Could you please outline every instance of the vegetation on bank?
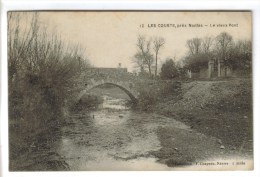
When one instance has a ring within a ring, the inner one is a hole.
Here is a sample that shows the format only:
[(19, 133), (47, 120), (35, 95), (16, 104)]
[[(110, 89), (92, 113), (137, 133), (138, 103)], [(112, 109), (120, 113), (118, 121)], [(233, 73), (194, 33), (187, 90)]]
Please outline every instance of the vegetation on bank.
[(30, 147), (34, 147), (34, 141), (38, 134), (45, 132), (49, 132), (53, 129), (61, 124), (63, 120), (64, 109), (69, 101), (73, 96), (73, 87), (77, 84), (77, 80), (82, 70), (86, 69), (89, 65), (87, 61), (83, 59), (84, 57), (80, 46), (75, 46), (67, 45), (65, 41), (55, 33), (48, 33), (46, 28), (39, 22), (39, 18), (37, 13), (16, 12), (8, 12), (8, 74), (9, 96), (9, 128), (10, 158), (18, 157), (22, 151), (30, 151)]
[(150, 83), (142, 83), (146, 85), (145, 86), (141, 86), (139, 90), (138, 103), (136, 106), (139, 110), (146, 111), (152, 111), (158, 102), (159, 102), (165, 99), (167, 100), (169, 98), (174, 99), (176, 100), (180, 98), (181, 94), (181, 83), (178, 81), (165, 80), (163, 81), (158, 81)]
[(248, 154), (252, 154), (253, 123), (252, 98), (252, 79), (233, 79), (226, 81), (195, 81), (183, 84), (182, 88), (183, 92), (180, 100), (169, 99), (168, 101), (162, 100), (155, 106), (154, 111), (160, 114), (172, 117), (177, 120), (181, 121), (190, 126), (197, 131), (217, 138), (219, 139), (219, 146), (223, 145), (226, 151)]
[[(228, 78), (230, 79), (216, 80), (190, 81), (182, 82), (181, 87), (176, 88), (178, 92), (172, 88), (176, 83), (170, 81), (156, 85), (151, 85), (144, 90), (140, 92), (138, 106), (142, 111), (148, 111), (167, 116), (180, 121), (191, 127), (192, 131), (203, 133), (207, 136), (216, 137), (218, 144), (215, 148), (222, 149), (224, 154), (231, 155), (251, 156), (253, 152), (253, 107), (252, 78)], [(170, 153), (177, 153), (173, 146), (170, 145), (165, 142), (161, 142), (163, 146), (156, 156), (161, 159), (166, 160), (168, 165), (171, 166), (171, 162), (168, 163)], [(167, 127), (160, 131), (158, 136), (167, 137), (171, 134), (175, 134), (174, 129)], [(166, 153), (163, 151), (167, 149)]]

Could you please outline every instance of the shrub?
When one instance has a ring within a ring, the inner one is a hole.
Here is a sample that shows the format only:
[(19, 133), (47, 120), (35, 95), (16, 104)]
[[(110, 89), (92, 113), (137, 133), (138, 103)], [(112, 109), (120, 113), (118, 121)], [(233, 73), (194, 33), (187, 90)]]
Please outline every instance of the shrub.
[(157, 81), (152, 84), (149, 86), (148, 87), (146, 83), (140, 90), (139, 88), (138, 104), (138, 108), (142, 110), (147, 111), (152, 110), (153, 106), (157, 103), (166, 99), (176, 99), (181, 93), (181, 83), (177, 81), (165, 80), (160, 80), (162, 81)]
[(168, 59), (162, 66), (161, 71), (161, 78), (164, 79), (173, 79), (179, 76), (179, 72), (177, 67), (175, 63), (172, 59)]
[(38, 134), (44, 131), (48, 131), (62, 122), (64, 106), (69, 98), (73, 96), (72, 91), (82, 70), (86, 69), (88, 63), (83, 58), (79, 47), (65, 45), (59, 36), (53, 33), (51, 35), (47, 34), (47, 30), (39, 23), (39, 18), (37, 13), (8, 12), (8, 74), (9, 96), (9, 118), (10, 146), (11, 158), (14, 152), (22, 149), (14, 139), (24, 140), (24, 144), (28, 146)]
[(148, 89), (140, 91), (138, 99), (138, 106), (141, 110), (148, 111), (152, 109), (152, 108), (156, 103), (158, 99), (158, 92), (157, 94), (156, 90), (152, 89)]

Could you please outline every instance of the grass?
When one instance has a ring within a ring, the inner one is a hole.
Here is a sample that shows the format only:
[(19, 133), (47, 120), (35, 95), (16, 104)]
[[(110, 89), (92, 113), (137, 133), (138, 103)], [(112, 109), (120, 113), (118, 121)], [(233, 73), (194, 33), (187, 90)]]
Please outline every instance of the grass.
[(236, 151), (242, 154), (252, 154), (253, 125), (252, 98), (252, 86), (251, 79), (234, 79), (236, 80), (223, 81), (212, 81), (190, 82), (188, 88), (179, 101), (160, 102), (156, 107), (157, 111), (165, 115), (173, 117), (173, 118), (183, 122), (192, 128), (206, 135), (218, 138), (228, 151)]

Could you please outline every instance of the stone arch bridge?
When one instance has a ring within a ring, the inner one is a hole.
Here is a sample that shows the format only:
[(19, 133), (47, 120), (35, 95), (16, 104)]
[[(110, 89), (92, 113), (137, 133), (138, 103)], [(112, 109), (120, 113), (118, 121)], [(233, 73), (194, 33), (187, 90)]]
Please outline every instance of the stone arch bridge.
[(89, 82), (85, 83), (85, 86), (83, 90), (79, 93), (78, 98), (77, 100), (81, 100), (80, 99), (83, 95), (87, 93), (93, 89), (103, 85), (112, 85), (117, 87), (124, 91), (129, 97), (133, 103), (137, 103), (137, 99), (139, 92), (138, 94), (136, 83), (135, 83), (131, 81), (122, 81), (111, 79), (105, 79), (97, 80), (91, 79)]

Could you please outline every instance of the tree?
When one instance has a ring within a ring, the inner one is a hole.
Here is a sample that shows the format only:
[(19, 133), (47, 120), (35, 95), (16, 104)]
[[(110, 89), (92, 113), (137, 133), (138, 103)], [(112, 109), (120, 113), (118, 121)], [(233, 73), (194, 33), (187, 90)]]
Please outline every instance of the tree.
[(167, 59), (165, 63), (162, 65), (161, 72), (161, 78), (164, 79), (172, 79), (178, 77), (179, 75), (177, 67), (175, 63), (172, 59)]
[(157, 75), (157, 65), (159, 50), (163, 47), (165, 43), (165, 39), (161, 37), (158, 38), (157, 36), (155, 39), (154, 37), (153, 44), (153, 48), (155, 52), (155, 78)]
[(228, 53), (229, 62), (233, 69), (237, 69), (247, 71), (247, 72), (251, 71), (252, 67), (252, 42), (249, 40), (238, 40), (233, 44)]
[(152, 77), (151, 68), (154, 62), (154, 58), (150, 51), (151, 40), (149, 40), (147, 41), (144, 36), (138, 36), (137, 43), (138, 51), (136, 55), (137, 56), (142, 60), (147, 67), (149, 72), (149, 76)]
[(54, 125), (62, 119), (64, 111), (63, 111), (68, 100), (76, 98), (73, 94), (79, 94), (72, 91), (78, 83), (81, 71), (86, 69), (88, 65), (79, 46), (72, 46), (63, 41), (59, 35), (53, 32), (49, 32), (40, 22), (40, 14), (29, 12), (8, 12), (8, 57), (9, 107), (9, 118), (19, 125), (19, 135), (26, 137), (32, 136), (34, 132), (40, 131), (43, 127), (46, 131), (51, 124)]
[(199, 72), (201, 69), (206, 68), (207, 68), (208, 64), (208, 62), (209, 56), (206, 54), (202, 53), (197, 55), (192, 55), (186, 56), (185, 61), (184, 59), (185, 67), (185, 68), (191, 70), (193, 72)]
[(223, 32), (217, 36), (216, 39), (216, 48), (217, 52), (220, 57), (219, 59), (224, 61), (225, 63), (226, 64), (227, 64), (226, 60), (228, 59), (227, 56), (227, 55), (229, 51), (232, 46), (232, 42), (233, 40), (232, 36), (225, 32)]
[(204, 38), (194, 38), (187, 41), (188, 53), (184, 60), (185, 68), (190, 70), (193, 72), (198, 72), (202, 69), (207, 67), (209, 59), (212, 57), (211, 48), (213, 43), (213, 39), (210, 37), (206, 37)]
[(132, 61), (135, 65), (135, 68), (139, 68), (140, 73), (141, 72), (144, 72), (145, 68), (145, 62), (142, 54), (140, 51), (136, 53), (132, 59)]
[(212, 44), (213, 46), (213, 41), (214, 41), (212, 37), (206, 37), (202, 39), (202, 52), (208, 54), (211, 52)]
[(184, 67), (186, 70), (188, 69), (194, 72), (199, 72), (200, 70), (208, 67), (208, 60), (214, 59), (215, 63), (214, 66), (214, 70), (217, 70), (218, 65), (217, 64), (218, 62), (223, 61), (223, 67), (225, 71), (225, 75), (227, 75), (227, 71), (228, 67), (229, 67), (235, 70), (243, 70), (246, 74), (250, 72), (252, 68), (252, 42), (249, 40), (242, 40), (234, 41), (232, 36), (225, 32), (223, 32), (214, 38), (212, 37), (194, 38), (187, 41), (187, 46), (188, 50), (187, 54), (184, 58)]
[(201, 50), (202, 39), (198, 38), (195, 38), (191, 39), (187, 41), (187, 45), (189, 50), (189, 55), (195, 55), (199, 54), (199, 53)]
[(230, 35), (226, 32), (221, 32), (216, 38), (216, 51), (218, 58), (218, 62), (223, 61), (225, 72), (225, 77), (227, 74), (227, 67), (230, 66), (228, 67), (232, 66), (232, 62), (230, 56), (230, 50), (232, 47), (233, 43), (233, 39), (231, 35)]

